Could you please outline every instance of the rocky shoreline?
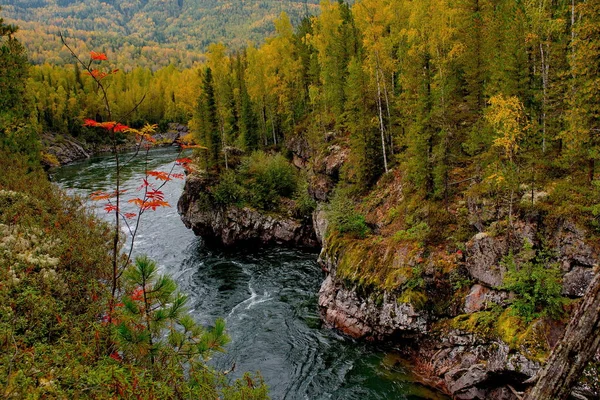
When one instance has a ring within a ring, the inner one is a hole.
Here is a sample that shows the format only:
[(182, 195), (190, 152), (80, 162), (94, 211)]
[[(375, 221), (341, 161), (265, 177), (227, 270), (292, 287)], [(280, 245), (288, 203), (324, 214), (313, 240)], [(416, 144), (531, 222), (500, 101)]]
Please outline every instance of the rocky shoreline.
[[(68, 164), (72, 162), (89, 158), (93, 155), (112, 152), (112, 146), (87, 143), (71, 136), (47, 133), (42, 136), (42, 146), (43, 150), (42, 163), (47, 168)], [(168, 146), (174, 144), (181, 136), (185, 136), (188, 132), (187, 126), (175, 123), (170, 123), (166, 132), (156, 134), (153, 136), (159, 146)], [(120, 145), (119, 148), (124, 151), (135, 150), (137, 145), (133, 142)]]

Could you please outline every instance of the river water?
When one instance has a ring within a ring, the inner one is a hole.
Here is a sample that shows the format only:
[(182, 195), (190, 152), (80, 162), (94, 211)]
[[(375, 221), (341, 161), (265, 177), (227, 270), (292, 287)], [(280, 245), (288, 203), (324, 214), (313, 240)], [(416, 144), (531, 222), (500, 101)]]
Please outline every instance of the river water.
[[(228, 376), (239, 377), (246, 371), (260, 371), (270, 389), (270, 395), (274, 400), (327, 399), (447, 399), (415, 382), (404, 363), (393, 355), (371, 345), (346, 338), (322, 325), (318, 315), (317, 294), (324, 275), (316, 262), (317, 254), (282, 248), (267, 248), (228, 250), (210, 248), (183, 225), (176, 210), (177, 201), (183, 187), (183, 181), (175, 180), (167, 183), (162, 190), (171, 207), (144, 213), (134, 248), (134, 254), (147, 254), (158, 263), (163, 273), (170, 274), (177, 282), (181, 290), (190, 297), (189, 305), (192, 315), (202, 324), (210, 326), (217, 317), (225, 318), (231, 341), (226, 347), (226, 353), (216, 355), (210, 362), (216, 369), (229, 370), (235, 362), (235, 371)], [(52, 179), (70, 193), (87, 197), (94, 190), (114, 190), (114, 160), (112, 156), (100, 156), (53, 170)], [(145, 165), (144, 157), (138, 157), (123, 171), (125, 198), (133, 197), (143, 178)], [(151, 151), (148, 161), (149, 169), (169, 172), (177, 153), (170, 147)], [(92, 204), (102, 218), (109, 218), (100, 204)]]

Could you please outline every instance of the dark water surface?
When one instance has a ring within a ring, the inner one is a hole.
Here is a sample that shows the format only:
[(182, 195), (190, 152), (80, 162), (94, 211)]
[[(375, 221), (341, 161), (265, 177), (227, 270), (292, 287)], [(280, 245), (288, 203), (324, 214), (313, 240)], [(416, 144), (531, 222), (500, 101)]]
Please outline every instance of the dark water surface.
[[(147, 254), (157, 261), (163, 273), (173, 276), (182, 291), (189, 295), (191, 313), (201, 324), (210, 325), (218, 317), (225, 317), (231, 341), (226, 348), (226, 353), (215, 356), (210, 362), (216, 369), (229, 370), (234, 362), (237, 369), (229, 376), (238, 377), (245, 371), (260, 371), (269, 387), (272, 399), (415, 399), (442, 399), (446, 398), (414, 382), (405, 367), (400, 366), (396, 358), (372, 346), (345, 338), (321, 325), (317, 308), (317, 294), (324, 276), (316, 262), (316, 254), (281, 248), (225, 251), (206, 247), (202, 241), (183, 225), (176, 211), (177, 201), (183, 187), (183, 181), (170, 181), (162, 190), (171, 207), (144, 214), (134, 249), (135, 254)], [(53, 172), (53, 180), (73, 194), (88, 196), (91, 191), (114, 189), (114, 161), (112, 156), (101, 156), (63, 167)], [(143, 182), (144, 158), (139, 156), (124, 172), (125, 200), (135, 197), (135, 190)], [(149, 169), (169, 171), (176, 154), (175, 150), (167, 148), (151, 151), (149, 159)], [(95, 204), (101, 217), (108, 218), (101, 204)], [(175, 172), (181, 172), (177, 166)]]

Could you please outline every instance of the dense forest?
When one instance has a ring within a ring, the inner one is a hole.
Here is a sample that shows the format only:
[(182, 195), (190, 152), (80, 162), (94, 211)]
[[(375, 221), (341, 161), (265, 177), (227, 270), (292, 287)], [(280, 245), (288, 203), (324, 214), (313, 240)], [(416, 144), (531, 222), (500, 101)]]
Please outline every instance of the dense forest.
[[(214, 168), (223, 167), (228, 147), (247, 151), (279, 145), (298, 136), (306, 136), (314, 147), (325, 145), (324, 133), (335, 132), (352, 147), (352, 155), (343, 177), (366, 188), (396, 165), (402, 165), (410, 182), (425, 200), (446, 200), (461, 190), (460, 180), (475, 179), (479, 188), (504, 199), (526, 181), (543, 187), (545, 179), (569, 176), (581, 183), (595, 181), (597, 151), (598, 109), (596, 104), (599, 50), (597, 8), (594, 2), (571, 3), (507, 2), (495, 4), (480, 1), (451, 3), (434, 1), (418, 3), (399, 1), (362, 1), (351, 7), (343, 3), (322, 2), (320, 16), (303, 20), (295, 30), (285, 13), (275, 21), (276, 33), (262, 46), (233, 51), (220, 44), (208, 46), (205, 63), (192, 70), (178, 70), (172, 66), (155, 71), (141, 68), (112, 76), (109, 86), (117, 113), (123, 115), (145, 94), (144, 103), (123, 122), (133, 125), (143, 123), (189, 122), (201, 142), (211, 148), (210, 160)], [(100, 108), (93, 89), (77, 66), (57, 67), (45, 65), (32, 68), (29, 85), (38, 123), (46, 130), (77, 135), (83, 130), (79, 122), (83, 116), (97, 115)]]
[(318, 11), (317, 0), (209, 1), (204, 0), (138, 1), (123, 0), (105, 1), (49, 1), (8, 1), (3, 2), (4, 16), (21, 27), (17, 36), (28, 49), (30, 60), (38, 65), (47, 62), (57, 65), (72, 63), (70, 55), (57, 37), (59, 32), (71, 39), (71, 45), (82, 52), (88, 50), (103, 51), (123, 69), (128, 70), (137, 67), (157, 68), (172, 65), (179, 67), (190, 67), (202, 59), (201, 55), (211, 43), (222, 42), (234, 48), (242, 48), (249, 42), (258, 43), (273, 32), (273, 21), (282, 11), (287, 13), (295, 23), (305, 16), (314, 14)]

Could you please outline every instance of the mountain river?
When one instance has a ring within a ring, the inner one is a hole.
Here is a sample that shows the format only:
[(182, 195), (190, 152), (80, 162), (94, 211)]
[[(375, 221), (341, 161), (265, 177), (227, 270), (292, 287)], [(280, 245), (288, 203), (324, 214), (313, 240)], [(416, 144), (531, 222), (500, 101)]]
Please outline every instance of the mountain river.
[[(369, 344), (351, 340), (322, 325), (318, 314), (317, 297), (323, 274), (316, 261), (317, 254), (285, 248), (266, 248), (225, 250), (207, 247), (202, 240), (185, 227), (177, 214), (176, 205), (184, 183), (181, 179), (167, 182), (162, 190), (171, 207), (147, 212), (143, 216), (134, 248), (134, 254), (147, 254), (159, 263), (161, 272), (172, 276), (189, 299), (190, 312), (202, 324), (210, 326), (217, 317), (225, 318), (231, 341), (226, 347), (226, 352), (215, 356), (210, 362), (215, 369), (229, 370), (235, 362), (235, 371), (227, 376), (238, 378), (246, 371), (260, 371), (270, 389), (271, 398), (275, 400), (318, 399), (412, 399), (447, 399), (414, 381), (406, 364), (391, 353)], [(114, 190), (114, 158), (108, 154), (52, 170), (52, 179), (70, 193), (86, 198), (94, 190)], [(144, 156), (139, 156), (123, 170), (125, 199), (132, 198), (144, 175)], [(171, 147), (150, 151), (149, 170), (169, 171), (177, 154)], [(102, 218), (109, 218), (100, 204), (90, 203)], [(179, 166), (174, 172), (182, 172)]]

